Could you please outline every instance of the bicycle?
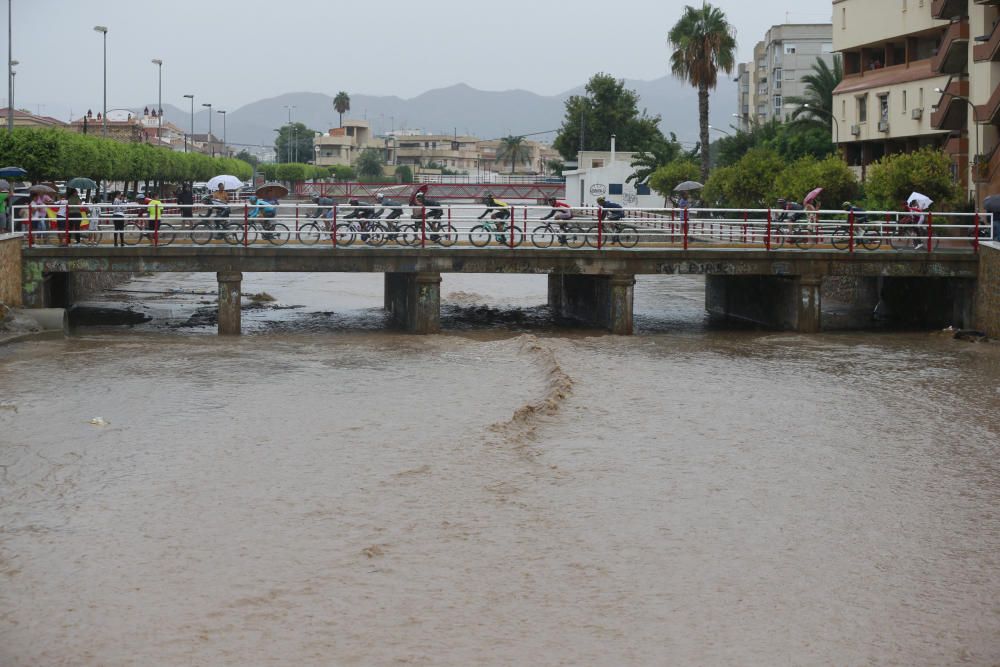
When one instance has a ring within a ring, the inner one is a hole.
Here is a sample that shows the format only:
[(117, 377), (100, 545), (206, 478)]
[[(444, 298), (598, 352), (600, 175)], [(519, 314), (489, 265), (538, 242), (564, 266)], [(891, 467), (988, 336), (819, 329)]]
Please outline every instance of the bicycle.
[[(892, 229), (887, 232), (890, 244), (895, 250), (916, 250), (925, 249), (927, 241), (926, 227), (914, 216), (908, 215), (899, 219)], [(938, 237), (934, 236), (932, 240), (931, 250), (936, 250), (940, 242)]]
[(500, 218), (496, 222), (491, 219), (483, 223), (472, 227), (469, 232), (469, 242), (476, 247), (486, 247), (494, 237), (498, 244), (513, 247), (521, 245), (524, 241), (524, 232), (514, 225), (509, 230)]
[(148, 237), (151, 243), (164, 246), (169, 245), (175, 240), (176, 232), (173, 226), (168, 223), (161, 222), (159, 223), (157, 232), (147, 230), (143, 221), (126, 223), (124, 227), (123, 238), (125, 245), (134, 246), (141, 242), (144, 237)]
[(426, 234), (424, 231), (422, 222), (405, 223), (398, 226), (398, 232), (395, 239), (402, 245), (411, 246), (420, 246), (426, 236), (427, 240), (445, 247), (449, 247), (457, 242), (458, 238), (457, 230), (452, 224), (444, 222), (437, 218), (428, 217), (426, 221)]
[[(877, 250), (882, 244), (881, 234), (876, 230), (871, 228), (871, 224), (866, 219), (854, 222), (854, 237), (853, 242), (855, 247), (859, 246), (871, 251)], [(842, 225), (835, 228), (831, 235), (831, 243), (836, 250), (848, 250), (851, 245), (851, 230), (849, 225)]]
[(531, 241), (537, 248), (547, 248), (552, 246), (558, 238), (560, 245), (572, 248), (581, 248), (585, 242), (585, 238), (578, 226), (564, 221), (555, 221), (545, 223), (534, 228), (531, 235)]
[(243, 245), (245, 240), (246, 245), (253, 245), (259, 237), (275, 246), (281, 246), (288, 242), (290, 236), (288, 227), (282, 223), (269, 223), (262, 221), (253, 220), (247, 222), (246, 225), (236, 222), (227, 225), (224, 240), (233, 245)]
[[(639, 238), (638, 230), (633, 226), (622, 223), (617, 220), (604, 221), (601, 233), (601, 246), (612, 245), (616, 244), (623, 248), (631, 248), (637, 245)], [(598, 248), (598, 237), (596, 224), (585, 235), (586, 244), (594, 248)], [(579, 228), (583, 233), (583, 227)]]

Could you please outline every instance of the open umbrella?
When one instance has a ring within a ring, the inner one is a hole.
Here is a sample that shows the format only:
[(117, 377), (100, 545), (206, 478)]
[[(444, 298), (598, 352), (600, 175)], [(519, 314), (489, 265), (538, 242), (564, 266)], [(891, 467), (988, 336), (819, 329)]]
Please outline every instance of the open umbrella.
[(984, 210), (995, 215), (1000, 214), (1000, 195), (992, 195), (985, 198), (983, 202), (983, 206)]
[(222, 184), (225, 190), (237, 190), (243, 188), (243, 182), (237, 177), (230, 175), (219, 175), (209, 180), (207, 184), (208, 188), (213, 191), (218, 189), (219, 185)]
[(266, 183), (258, 188), (257, 187), (256, 194), (257, 196), (265, 199), (273, 199), (287, 196), (289, 191), (285, 186), (279, 183)]
[(44, 194), (53, 195), (58, 194), (56, 190), (48, 185), (44, 184), (35, 184), (28, 189), (29, 193), (34, 194)]
[(802, 204), (807, 204), (811, 202), (817, 198), (823, 191), (823, 187), (817, 187), (808, 193), (804, 199)]
[(917, 192), (912, 192), (906, 201), (909, 205), (913, 206), (923, 211), (927, 210), (934, 202), (927, 196)]
[(685, 192), (700, 189), (704, 187), (702, 184), (694, 181), (684, 181), (676, 186), (674, 189), (675, 192)]
[(84, 177), (76, 177), (66, 183), (66, 188), (73, 188), (79, 190), (97, 190), (97, 184), (92, 179)]
[(426, 196), (429, 189), (429, 184), (423, 184), (416, 189), (411, 195), (409, 201), (409, 206), (416, 206), (416, 198), (417, 194), (422, 193)]
[(20, 167), (12, 166), (0, 168), (0, 177), (5, 178), (22, 178), (27, 175), (27, 171)]

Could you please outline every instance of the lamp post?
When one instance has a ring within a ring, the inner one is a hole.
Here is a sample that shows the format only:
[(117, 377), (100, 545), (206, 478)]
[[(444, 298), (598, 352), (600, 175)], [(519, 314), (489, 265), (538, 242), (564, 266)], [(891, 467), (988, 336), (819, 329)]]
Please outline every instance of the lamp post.
[(224, 153), (227, 158), (228, 156), (228, 150), (226, 128), (226, 118), (227, 110), (217, 110), (216, 113), (222, 114), (223, 124), (223, 135)]
[(288, 124), (290, 129), (289, 134), (292, 141), (291, 150), (286, 149), (286, 158), (293, 162), (297, 162), (298, 155), (297, 144), (295, 141), (295, 136), (296, 134), (294, 125), (292, 125), (292, 109), (296, 109), (296, 105), (283, 105), (288, 112)]
[(215, 153), (214, 150), (214, 145), (212, 133), (212, 103), (202, 103), (202, 106), (208, 108), (209, 115), (208, 130), (208, 135), (207, 137), (210, 148), (211, 154), (214, 158)]
[(15, 88), (15, 83), (16, 71), (12, 68), (20, 64), (18, 60), (11, 60), (10, 63), (11, 67), (9, 72), (10, 84), (10, 91), (9, 108), (14, 110)]
[(14, 74), (13, 67), (15, 62), (12, 57), (12, 0), (8, 0), (8, 101), (7, 120), (8, 132), (13, 132), (14, 87)]
[(150, 62), (158, 66), (158, 107), (157, 111), (158, 123), (157, 132), (158, 146), (161, 142), (162, 126), (162, 59), (154, 59)]
[[(194, 94), (185, 94), (183, 97), (190, 99), (191, 103), (190, 137), (193, 149), (194, 120)], [(185, 152), (187, 152), (187, 142), (185, 142)]]
[(730, 137), (733, 135), (731, 133), (720, 128), (715, 127), (711, 125), (707, 125), (710, 130), (714, 130), (723, 134)]
[(835, 143), (839, 144), (839, 124), (834, 114), (824, 109), (819, 108), (804, 102), (803, 107), (814, 113), (819, 113), (827, 115), (834, 123), (835, 131)]
[(102, 33), (103, 39), (103, 104), (102, 127), (102, 136), (107, 136), (107, 37), (108, 27), (99, 25), (94, 27), (95, 32)]
[(965, 102), (971, 108), (971, 121), (974, 127), (972, 131), (974, 135), (975, 143), (975, 157), (971, 162), (973, 166), (973, 175), (975, 194), (975, 206), (977, 213), (979, 209), (980, 191), (980, 182), (977, 174), (979, 155), (979, 133), (978, 124), (976, 121), (976, 107), (967, 97), (948, 92), (940, 88), (934, 88), (935, 91), (943, 96), (946, 95)]

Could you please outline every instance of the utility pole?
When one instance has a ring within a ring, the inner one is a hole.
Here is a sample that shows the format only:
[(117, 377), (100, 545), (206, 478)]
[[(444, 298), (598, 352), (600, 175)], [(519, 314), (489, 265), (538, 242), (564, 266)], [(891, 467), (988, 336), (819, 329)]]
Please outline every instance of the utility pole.
[(157, 108), (158, 124), (157, 132), (158, 146), (161, 142), (162, 126), (162, 65), (163, 63), (161, 59), (154, 59), (150, 62), (158, 66), (158, 110)]
[(14, 123), (14, 118), (13, 109), (14, 105), (13, 92), (13, 78), (12, 37), (12, 0), (8, 0), (8, 101), (7, 120), (8, 132), (13, 132)]
[(94, 27), (95, 31), (102, 33), (103, 37), (103, 62), (103, 104), (102, 127), (102, 136), (107, 137), (107, 37), (108, 27), (99, 25)]

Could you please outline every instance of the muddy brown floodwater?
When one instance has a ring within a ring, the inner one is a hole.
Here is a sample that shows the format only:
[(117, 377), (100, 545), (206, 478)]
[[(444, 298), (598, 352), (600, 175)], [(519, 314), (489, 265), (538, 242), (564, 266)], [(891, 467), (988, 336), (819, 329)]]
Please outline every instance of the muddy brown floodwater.
[(966, 343), (927, 333), (841, 333), (810, 336), (716, 329), (702, 314), (703, 283), (690, 277), (641, 278), (636, 290), (637, 336), (623, 337), (552, 326), (545, 311), (545, 277), (444, 276), (444, 334), (419, 337), (384, 330), (381, 275), (246, 275), (244, 291), (275, 297), (245, 313), (245, 337), (221, 340), (212, 333), (213, 275), (142, 277), (99, 300), (102, 306), (126, 304), (154, 318), (136, 327), (81, 327), (65, 340), (26, 341), (0, 348), (0, 663), (6, 667), (70, 665), (997, 665), (1000, 661), (1000, 345)]

